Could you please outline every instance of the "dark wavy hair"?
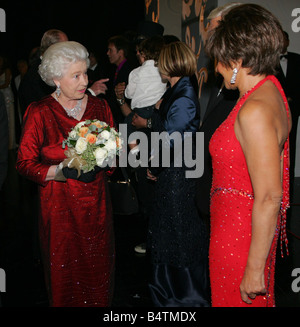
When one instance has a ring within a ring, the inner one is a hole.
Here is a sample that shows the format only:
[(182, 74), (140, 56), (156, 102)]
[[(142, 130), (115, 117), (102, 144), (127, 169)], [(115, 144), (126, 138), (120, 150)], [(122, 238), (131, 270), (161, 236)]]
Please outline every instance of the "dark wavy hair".
[(138, 48), (141, 54), (145, 55), (145, 60), (149, 60), (152, 59), (157, 63), (162, 47), (163, 49), (164, 43), (164, 38), (160, 36), (153, 36), (141, 42)]
[(273, 14), (261, 6), (254, 4), (245, 4), (233, 8), (226, 14), (219, 24), (209, 35), (204, 49), (211, 58), (221, 63), (227, 67), (231, 67), (231, 62), (237, 62), (240, 58), (242, 61), (242, 67), (250, 69), (250, 75), (255, 75), (264, 74), (268, 75), (275, 74), (284, 43), (283, 30), (279, 21)]

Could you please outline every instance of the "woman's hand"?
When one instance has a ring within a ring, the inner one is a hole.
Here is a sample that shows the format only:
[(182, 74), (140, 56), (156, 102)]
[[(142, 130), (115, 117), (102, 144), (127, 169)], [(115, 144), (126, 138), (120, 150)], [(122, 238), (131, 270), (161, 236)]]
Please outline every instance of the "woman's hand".
[(153, 181), (157, 181), (158, 178), (156, 176), (152, 175), (149, 169), (147, 169), (147, 178)]
[(244, 302), (248, 304), (252, 304), (251, 298), (253, 300), (255, 299), (257, 295), (262, 295), (266, 294), (266, 291), (264, 279), (264, 270), (256, 270), (251, 268), (247, 266), (245, 270), (244, 275), (242, 281), (240, 285), (240, 289), (241, 297)]
[(140, 116), (135, 113), (132, 119), (132, 125), (136, 127), (137, 129), (146, 128), (147, 128), (147, 119), (145, 118), (140, 117)]
[(64, 176), (68, 179), (72, 179), (77, 180), (82, 182), (87, 183), (93, 182), (96, 178), (97, 173), (101, 171), (101, 168), (97, 166), (95, 166), (94, 169), (86, 173), (84, 173), (81, 169), (81, 173), (79, 177), (77, 169), (65, 167), (62, 170)]

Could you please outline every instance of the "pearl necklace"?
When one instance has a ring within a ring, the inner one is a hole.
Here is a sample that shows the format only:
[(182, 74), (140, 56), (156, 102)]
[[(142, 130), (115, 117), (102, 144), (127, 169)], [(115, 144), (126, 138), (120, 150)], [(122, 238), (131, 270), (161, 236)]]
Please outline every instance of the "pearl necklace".
[(78, 100), (76, 104), (73, 108), (70, 109), (63, 106), (59, 101), (56, 94), (55, 93), (55, 98), (57, 102), (61, 105), (66, 112), (69, 117), (73, 117), (75, 120), (81, 110), (82, 101), (83, 99)]

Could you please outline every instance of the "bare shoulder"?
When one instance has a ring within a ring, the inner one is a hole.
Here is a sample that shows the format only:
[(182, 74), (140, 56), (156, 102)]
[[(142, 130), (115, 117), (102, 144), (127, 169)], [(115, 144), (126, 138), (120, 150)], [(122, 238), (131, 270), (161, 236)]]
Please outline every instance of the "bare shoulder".
[(238, 139), (241, 134), (250, 133), (253, 137), (257, 136), (257, 137), (272, 131), (276, 133), (279, 140), (287, 138), (290, 128), (290, 123), (282, 97), (280, 93), (274, 84), (270, 82), (263, 86), (255, 92), (246, 100), (237, 117), (235, 128)]
[(265, 128), (268, 126), (274, 126), (274, 121), (276, 120), (274, 112), (270, 103), (260, 99), (255, 98), (247, 100), (243, 106), (240, 110), (237, 116), (236, 122), (236, 126), (240, 129), (245, 130), (249, 130), (257, 129), (260, 127)]

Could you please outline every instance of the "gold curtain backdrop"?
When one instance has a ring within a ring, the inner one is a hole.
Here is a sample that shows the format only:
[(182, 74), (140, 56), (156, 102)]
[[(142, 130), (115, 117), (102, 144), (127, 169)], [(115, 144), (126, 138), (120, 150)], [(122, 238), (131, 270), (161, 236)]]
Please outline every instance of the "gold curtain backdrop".
[(211, 10), (217, 7), (217, 0), (182, 0), (182, 40), (192, 48), (196, 55), (198, 60), (198, 69), (197, 76), (199, 87), (199, 92), (198, 97), (203, 99), (205, 96), (205, 87), (208, 82), (209, 84), (209, 75), (214, 72), (214, 68), (209, 66), (210, 61), (206, 56), (204, 52), (204, 42), (206, 38), (207, 34), (207, 17)]

